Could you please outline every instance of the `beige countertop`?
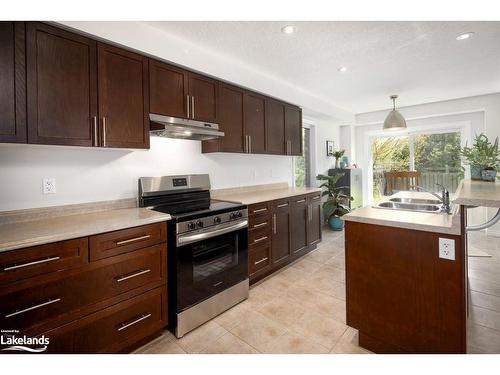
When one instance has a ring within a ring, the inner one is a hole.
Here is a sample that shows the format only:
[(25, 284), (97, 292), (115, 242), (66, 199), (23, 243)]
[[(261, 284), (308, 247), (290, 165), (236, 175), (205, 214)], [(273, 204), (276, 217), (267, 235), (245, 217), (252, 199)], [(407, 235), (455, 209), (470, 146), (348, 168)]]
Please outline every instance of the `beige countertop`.
[(232, 189), (224, 189), (224, 191), (217, 191), (211, 196), (215, 199), (237, 202), (248, 205), (268, 201), (286, 198), (316, 192), (320, 192), (321, 188), (294, 188), (281, 186), (271, 185), (266, 189), (264, 185), (253, 190), (245, 187), (244, 190)]
[(14, 222), (0, 224), (0, 252), (31, 246), (44, 244), (58, 241), (81, 237), (148, 224), (170, 220), (170, 215), (142, 208), (122, 208), (97, 212), (85, 213), (39, 219), (30, 221)]
[(500, 208), (500, 181), (492, 182), (467, 180), (463, 180), (459, 186), (452, 202), (459, 205), (489, 207)]
[[(402, 228), (447, 234), (459, 235), (461, 231), (459, 208), (457, 205), (452, 205), (452, 215), (437, 213), (414, 212), (410, 211), (385, 209), (368, 206), (355, 210), (347, 215), (343, 216), (344, 220), (349, 221)], [(423, 192), (415, 192), (405, 191), (394, 194), (392, 197), (410, 197), (428, 199), (436, 199), (433, 195)], [(383, 200), (388, 200), (389, 198)]]

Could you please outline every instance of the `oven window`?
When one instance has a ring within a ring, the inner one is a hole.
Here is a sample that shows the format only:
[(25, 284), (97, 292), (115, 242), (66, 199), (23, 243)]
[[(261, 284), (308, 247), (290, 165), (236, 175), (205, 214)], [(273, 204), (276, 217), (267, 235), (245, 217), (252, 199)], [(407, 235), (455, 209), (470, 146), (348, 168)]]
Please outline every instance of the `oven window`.
[(213, 238), (192, 246), (193, 283), (196, 283), (234, 267), (238, 265), (238, 234), (231, 233)]

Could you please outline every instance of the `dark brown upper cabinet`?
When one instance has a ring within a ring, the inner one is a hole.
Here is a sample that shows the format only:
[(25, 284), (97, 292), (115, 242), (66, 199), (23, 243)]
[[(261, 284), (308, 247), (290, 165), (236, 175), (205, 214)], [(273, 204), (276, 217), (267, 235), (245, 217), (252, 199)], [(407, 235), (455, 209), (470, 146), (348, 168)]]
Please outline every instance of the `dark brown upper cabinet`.
[(25, 84), (25, 36), (24, 23), (20, 22), (0, 22), (0, 142), (7, 142), (26, 143), (26, 113)]
[(301, 108), (294, 106), (285, 106), (285, 150), (287, 155), (291, 155), (298, 156), (302, 155), (302, 117)]
[(242, 89), (229, 85), (223, 83), (219, 83), (217, 100), (218, 112), (217, 122), (219, 125), (219, 129), (225, 133), (224, 137), (202, 142), (202, 152), (245, 152), (243, 117), (244, 109), (244, 99), (245, 93)]
[(267, 101), (267, 121), (266, 132), (267, 148), (266, 146), (267, 153), (280, 155), (284, 155), (286, 150), (285, 149), (285, 106), (281, 102), (268, 98)]
[(244, 131), (245, 135), (244, 142), (245, 146), (244, 149), (249, 153), (266, 153), (266, 98), (260, 95), (249, 92), (247, 92), (245, 96), (244, 109)]
[(94, 146), (97, 139), (97, 80), (96, 57), (96, 41), (41, 23), (26, 23), (27, 74), (28, 143), (85, 146)]
[(149, 87), (148, 58), (110, 45), (98, 43), (98, 76), (99, 116), (101, 117), (100, 142), (103, 147), (132, 148), (149, 148)]
[(189, 96), (188, 101), (189, 113), (189, 117), (201, 121), (212, 122), (216, 122), (217, 116), (217, 105), (216, 101), (217, 93), (217, 81), (213, 79), (194, 73), (188, 73), (188, 92)]
[(186, 71), (181, 69), (149, 58), (149, 62), (150, 102), (150, 109), (151, 113), (176, 117), (188, 117), (187, 111), (188, 105), (188, 91), (187, 86), (188, 84)]

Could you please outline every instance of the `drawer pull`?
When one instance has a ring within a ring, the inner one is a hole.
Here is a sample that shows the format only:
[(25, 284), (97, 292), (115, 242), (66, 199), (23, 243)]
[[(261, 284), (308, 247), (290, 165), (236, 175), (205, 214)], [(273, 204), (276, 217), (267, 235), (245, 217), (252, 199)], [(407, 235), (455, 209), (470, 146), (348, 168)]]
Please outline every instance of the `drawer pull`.
[(267, 225), (268, 224), (267, 222), (263, 222), (263, 223), (253, 225), (253, 228), (259, 228)]
[(259, 209), (253, 210), (253, 213), (257, 213), (267, 211), (267, 208), (263, 208)]
[(257, 261), (254, 262), (254, 265), (257, 265), (268, 260), (268, 257), (264, 257), (266, 258), (262, 258), (261, 260)]
[(116, 245), (119, 246), (131, 243), (133, 242), (145, 240), (150, 238), (152, 236), (150, 235), (144, 235), (142, 236), (133, 238), (116, 242)]
[(254, 243), (257, 243), (265, 240), (268, 239), (268, 236), (264, 236), (260, 238), (254, 240)]
[(221, 281), (218, 282), (212, 285), (213, 287), (217, 287), (223, 284), (223, 282)]
[(58, 256), (54, 256), (56, 257), (49, 257), (45, 259), (30, 262), (16, 265), (9, 266), (4, 268), (4, 272), (5, 271), (13, 270), (30, 266), (40, 264), (58, 260), (61, 258)]
[(149, 313), (150, 314), (142, 315), (137, 319), (128, 323), (122, 323), (121, 326), (116, 330), (119, 332), (142, 321), (151, 317), (153, 315)]
[(137, 277), (144, 274), (148, 273), (152, 270), (150, 269), (146, 269), (130, 274), (121, 276), (116, 279), (117, 282), (121, 282), (132, 278)]
[(289, 204), (287, 203), (283, 203), (285, 204), (281, 204), (277, 205), (277, 208), (287, 207)]
[(296, 201), (296, 203), (301, 203), (305, 202), (305, 199), (301, 199), (301, 200)]
[(316, 200), (320, 198), (320, 196), (316, 196), (312, 198), (312, 200)]
[(14, 316), (22, 314), (29, 311), (35, 310), (42, 307), (50, 305), (57, 302), (61, 301), (60, 297), (55, 299), (49, 299), (48, 301), (26, 308), (22, 310), (16, 310), (15, 312), (5, 315), (5, 318), (9, 318)]

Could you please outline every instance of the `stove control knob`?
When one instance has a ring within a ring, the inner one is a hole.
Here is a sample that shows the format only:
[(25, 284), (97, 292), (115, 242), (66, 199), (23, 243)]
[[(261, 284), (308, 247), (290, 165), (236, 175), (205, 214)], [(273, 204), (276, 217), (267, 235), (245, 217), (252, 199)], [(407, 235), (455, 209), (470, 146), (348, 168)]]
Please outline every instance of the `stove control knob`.
[(196, 229), (196, 223), (194, 222), (190, 222), (187, 224), (187, 228), (190, 230), (192, 230)]
[(230, 219), (235, 220), (242, 217), (242, 213), (238, 211), (239, 212), (235, 212), (231, 213), (230, 218)]
[(243, 214), (242, 216), (242, 212), (238, 211), (236, 214), (237, 218), (242, 218)]
[(215, 216), (217, 217), (214, 217), (213, 222), (214, 220), (214, 224), (220, 224), (221, 222), (221, 218), (219, 216)]
[(199, 220), (196, 222), (196, 226), (199, 228), (203, 228), (203, 221)]

